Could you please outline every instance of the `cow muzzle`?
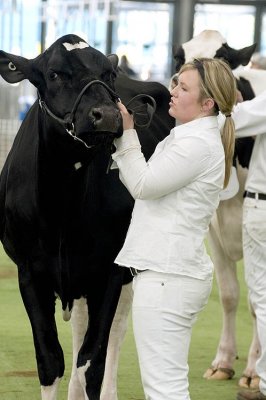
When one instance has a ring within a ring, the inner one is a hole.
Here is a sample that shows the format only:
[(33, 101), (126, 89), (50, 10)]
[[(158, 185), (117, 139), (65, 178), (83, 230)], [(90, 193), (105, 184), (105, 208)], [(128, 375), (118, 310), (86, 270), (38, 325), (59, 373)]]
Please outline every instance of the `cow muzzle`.
[[(71, 112), (67, 114), (64, 118), (59, 117), (52, 112), (46, 104), (41, 98), (39, 92), (38, 94), (39, 100), (39, 104), (42, 110), (43, 110), (51, 117), (62, 125), (63, 125), (69, 135), (70, 135), (76, 140), (81, 142), (88, 148), (94, 147), (95, 145), (90, 146), (86, 144), (83, 140), (76, 135), (76, 132), (74, 122), (75, 115), (79, 104), (85, 92), (93, 85), (98, 84), (104, 87), (108, 91), (111, 96), (112, 100), (115, 102), (119, 100), (119, 96), (104, 82), (99, 80), (93, 80), (86, 85), (81, 91), (76, 99)], [(94, 121), (93, 123), (99, 126), (106, 120), (105, 115), (103, 118), (103, 113), (98, 111), (94, 111)], [(114, 132), (107, 129), (106, 131)], [(117, 130), (119, 126), (117, 122)], [(98, 129), (102, 131), (105, 129)], [(97, 110), (96, 107), (94, 110)], [(114, 115), (111, 116), (114, 118)], [(107, 123), (106, 126), (108, 128)]]
[(121, 126), (122, 122), (121, 115), (118, 109), (114, 109), (114, 107), (106, 106), (101, 106), (103, 107), (98, 107), (92, 108), (89, 112), (89, 119), (92, 123), (93, 127), (96, 131), (107, 131), (115, 134), (119, 132), (119, 127)]

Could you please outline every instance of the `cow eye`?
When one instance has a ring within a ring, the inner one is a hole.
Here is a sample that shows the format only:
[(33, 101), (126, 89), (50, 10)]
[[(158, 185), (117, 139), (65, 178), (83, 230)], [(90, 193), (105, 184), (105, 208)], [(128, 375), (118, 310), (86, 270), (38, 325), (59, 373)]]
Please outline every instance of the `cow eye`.
[(56, 72), (52, 71), (50, 72), (49, 73), (49, 79), (51, 80), (55, 80), (57, 77), (58, 76)]
[(16, 70), (16, 66), (11, 62), (9, 62), (8, 67), (11, 71), (15, 71)]

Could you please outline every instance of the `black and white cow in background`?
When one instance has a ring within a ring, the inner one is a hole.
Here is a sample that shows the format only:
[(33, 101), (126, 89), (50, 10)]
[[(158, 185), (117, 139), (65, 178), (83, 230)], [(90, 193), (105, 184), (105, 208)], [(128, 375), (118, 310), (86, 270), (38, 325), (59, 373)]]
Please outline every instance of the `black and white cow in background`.
[[(243, 258), (242, 241), (242, 210), (244, 186), (253, 145), (253, 138), (236, 139), (236, 155), (235, 162), (237, 175), (239, 183), (239, 189), (233, 197), (221, 202), (211, 222), (208, 240), (212, 257), (214, 262), (216, 274), (223, 311), (223, 326), (215, 358), (203, 376), (209, 379), (231, 379), (234, 374), (233, 365), (238, 355), (237, 351), (235, 325), (236, 321), (236, 313), (239, 300), (239, 284), (237, 276), (237, 262)], [(256, 46), (255, 44), (239, 50), (231, 48), (219, 32), (214, 30), (205, 30), (181, 46), (177, 46), (173, 49), (177, 72), (183, 63), (197, 57), (223, 58), (229, 63), (237, 79), (238, 87), (242, 94), (244, 100), (248, 100), (266, 89), (266, 71), (253, 70), (241, 67), (248, 64)], [(255, 363), (258, 357), (260, 350), (256, 327), (256, 322), (253, 318), (253, 338), (250, 347), (246, 367), (239, 381), (239, 385), (245, 387), (258, 387), (258, 381), (255, 370)]]
[[(66, 35), (58, 40), (42, 54), (31, 60), (0, 51), (0, 75), (11, 84), (27, 78), (37, 89), (39, 98), (31, 108), (21, 126), (2, 171), (0, 181), (0, 238), (7, 253), (18, 266), (19, 289), (32, 327), (42, 400), (56, 400), (58, 385), (64, 373), (64, 356), (58, 338), (54, 314), (56, 298), (60, 297), (65, 320), (71, 317), (73, 336), (73, 368), (69, 387), (68, 400), (99, 400), (104, 372), (109, 333), (112, 324), (112, 332), (109, 343), (110, 355), (107, 360), (104, 382), (101, 396), (101, 400), (117, 400), (117, 393), (113, 383), (116, 370), (117, 356), (116, 352), (121, 335), (117, 330), (125, 332), (126, 324), (125, 320), (131, 303), (131, 285), (124, 285), (118, 306), (122, 284), (132, 281), (113, 261), (123, 243), (131, 216), (134, 201), (120, 181), (117, 170), (109, 170), (113, 138), (122, 134), (121, 117), (116, 104), (117, 91), (125, 105), (136, 94), (145, 93), (154, 97), (157, 103), (157, 110), (149, 129), (137, 129), (144, 153), (148, 158), (158, 142), (166, 136), (175, 123), (168, 113), (170, 94), (162, 84), (138, 82), (122, 76), (116, 79), (117, 57), (113, 55), (107, 57), (87, 44), (84, 40), (74, 35)], [(140, 98), (139, 106), (142, 111), (145, 106)], [(123, 292), (126, 298), (125, 304), (121, 299)], [(116, 308), (117, 315), (112, 323)]]

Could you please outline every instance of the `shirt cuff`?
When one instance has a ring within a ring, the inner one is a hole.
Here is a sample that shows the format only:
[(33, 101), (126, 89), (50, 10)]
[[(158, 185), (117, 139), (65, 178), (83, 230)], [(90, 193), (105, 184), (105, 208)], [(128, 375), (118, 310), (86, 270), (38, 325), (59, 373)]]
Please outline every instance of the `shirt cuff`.
[(115, 159), (115, 156), (129, 149), (129, 148), (133, 148), (140, 147), (140, 144), (137, 133), (135, 129), (128, 129), (123, 132), (123, 135), (119, 138), (114, 139), (114, 144), (116, 148), (116, 152), (112, 155), (113, 159)]

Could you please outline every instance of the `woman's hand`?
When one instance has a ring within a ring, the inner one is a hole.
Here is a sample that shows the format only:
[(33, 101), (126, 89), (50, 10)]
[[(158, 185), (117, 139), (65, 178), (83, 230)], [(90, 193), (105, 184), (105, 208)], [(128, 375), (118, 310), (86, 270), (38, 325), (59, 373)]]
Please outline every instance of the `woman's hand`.
[(123, 130), (131, 129), (135, 127), (134, 126), (133, 115), (128, 112), (126, 108), (123, 104), (122, 102), (118, 102), (117, 104), (121, 114), (123, 121)]

